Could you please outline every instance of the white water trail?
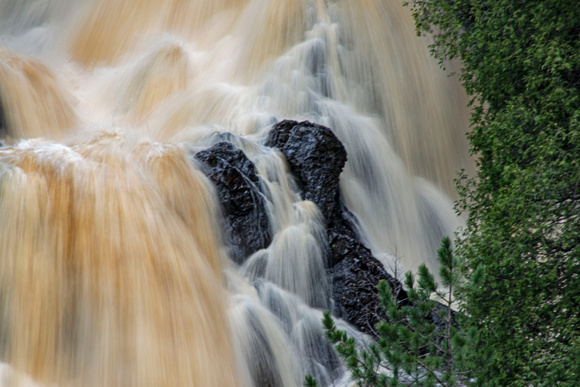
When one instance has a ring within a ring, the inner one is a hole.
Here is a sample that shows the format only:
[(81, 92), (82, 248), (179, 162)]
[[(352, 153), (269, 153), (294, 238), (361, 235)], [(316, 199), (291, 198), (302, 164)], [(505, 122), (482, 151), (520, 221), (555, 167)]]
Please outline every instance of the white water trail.
[[(17, 371), (6, 379), (25, 386), (27, 374), (43, 385), (115, 386), (180, 385), (300, 386), (305, 374), (314, 374), (323, 385), (348, 384), (343, 367), (325, 339), (320, 326), (321, 311), (333, 305), (325, 272), (326, 240), (320, 212), (311, 202), (302, 200), (280, 153), (262, 146), (269, 127), (280, 119), (309, 120), (330, 127), (345, 146), (349, 157), (340, 184), (342, 198), (356, 217), (362, 238), (389, 271), (397, 263), (410, 270), (425, 262), (436, 272), (435, 253), (442, 236), (452, 234), (461, 221), (452, 212), (453, 179), (460, 168), (472, 169), (464, 136), (469, 124), (466, 98), (456, 79), (448, 77), (429, 56), (426, 39), (416, 37), (410, 12), (396, 0), (82, 0), (1, 0), (0, 5), (0, 134), (7, 146), (0, 149), (1, 181), (0, 212), (0, 357)], [(266, 197), (273, 238), (269, 247), (257, 252), (239, 267), (229, 261), (219, 228), (220, 212), (210, 185), (190, 160), (193, 152), (225, 139), (241, 149), (255, 163)], [(343, 325), (360, 340), (366, 339), (347, 325)]]

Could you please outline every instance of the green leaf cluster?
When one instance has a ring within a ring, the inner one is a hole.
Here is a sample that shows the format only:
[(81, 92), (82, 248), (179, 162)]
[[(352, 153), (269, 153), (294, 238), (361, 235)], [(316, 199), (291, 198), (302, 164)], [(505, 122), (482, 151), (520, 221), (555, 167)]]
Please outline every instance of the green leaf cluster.
[[(445, 237), (437, 254), (441, 264), (440, 275), (444, 290), (437, 284), (425, 265), (419, 267), (417, 280), (411, 272), (406, 273), (405, 288), (408, 298), (405, 302), (397, 301), (387, 283), (381, 280), (378, 289), (387, 318), (375, 326), (380, 340), (364, 348), (357, 348), (355, 340), (343, 331), (338, 329), (329, 313), (324, 313), (323, 324), (327, 337), (334, 345), (339, 355), (345, 360), (347, 368), (351, 371), (351, 378), (362, 386), (452, 386), (469, 384), (469, 372), (473, 366), (471, 344), (476, 341), (477, 333), (475, 329), (464, 331), (460, 329), (462, 317), (461, 312), (455, 310), (457, 302), (455, 294), (463, 280), (458, 268), (459, 260), (453, 253), (450, 239)], [(310, 377), (305, 385), (314, 387), (313, 381)]]
[(472, 129), (468, 135), (472, 154), (477, 160), (477, 175), (470, 177), (460, 174), (458, 210), (468, 214), (467, 227), (458, 244), (465, 271), (477, 285), (466, 286), (462, 302), (472, 325), (480, 330), (476, 351), (485, 360), (484, 351), (492, 347), (496, 355), (491, 365), (478, 367), (478, 380), (499, 385), (576, 385), (580, 379), (580, 93), (580, 9), (577, 2), (556, 0), (415, 0), (410, 2), (419, 32), (432, 34), (432, 53), (442, 62), (456, 58), (462, 62), (460, 78), (471, 99)]

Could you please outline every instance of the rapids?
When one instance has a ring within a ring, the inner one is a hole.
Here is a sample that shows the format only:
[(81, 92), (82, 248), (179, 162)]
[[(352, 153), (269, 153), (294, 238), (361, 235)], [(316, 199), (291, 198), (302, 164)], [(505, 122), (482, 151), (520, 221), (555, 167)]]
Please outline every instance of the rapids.
[[(332, 308), (332, 296), (324, 272), (326, 245), (322, 216), (314, 203), (301, 200), (281, 153), (263, 145), (270, 126), (282, 119), (308, 120), (330, 127), (347, 149), (348, 160), (339, 185), (345, 205), (356, 215), (364, 242), (389, 270), (414, 269), (424, 261), (434, 270), (435, 252), (442, 236), (452, 234), (460, 224), (452, 208), (455, 174), (460, 168), (473, 169), (464, 135), (468, 127), (467, 100), (459, 84), (428, 55), (428, 38), (417, 38), (410, 11), (397, 0), (0, 0), (0, 221), (0, 356), (3, 385), (93, 386), (300, 386), (306, 374), (316, 375), (321, 385), (348, 385), (348, 375), (324, 337), (320, 324), (321, 310)], [(221, 212), (210, 182), (199, 170), (191, 155), (217, 142), (213, 133), (223, 133), (252, 160), (268, 192), (267, 205), (273, 239), (269, 247), (257, 252), (241, 266), (234, 263), (221, 227)], [(338, 322), (361, 342), (368, 339), (346, 324)], [(256, 270), (256, 265), (265, 261), (265, 270)]]

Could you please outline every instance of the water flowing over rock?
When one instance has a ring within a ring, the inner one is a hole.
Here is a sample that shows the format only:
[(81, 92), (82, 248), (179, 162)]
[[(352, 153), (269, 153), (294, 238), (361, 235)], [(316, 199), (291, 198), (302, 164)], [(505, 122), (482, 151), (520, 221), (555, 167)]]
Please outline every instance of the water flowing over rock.
[(302, 195), (305, 200), (310, 200), (318, 206), (326, 220), (327, 225), (331, 225), (340, 211), (340, 204), (338, 187), (340, 174), (347, 160), (346, 150), (342, 144), (329, 128), (306, 121), (300, 123), (289, 120), (284, 120), (273, 126), (265, 143), (266, 146), (275, 147), (281, 150), (285, 157), (292, 173), (296, 178), (302, 191)]
[[(398, 256), (406, 270), (431, 262), (443, 234), (451, 234), (459, 222), (445, 193), (452, 194), (455, 171), (469, 166), (467, 142), (461, 140), (468, 126), (467, 99), (456, 79), (448, 77), (428, 55), (428, 41), (417, 38), (411, 13), (397, 0), (340, 1), (156, 0), (0, 0), (0, 136), (7, 146), (0, 146), (0, 360), (43, 386), (182, 386), (299, 387), (309, 373), (323, 386), (349, 386), (349, 374), (325, 336), (321, 323), (322, 310), (333, 310), (337, 325), (363, 345), (380, 317), (376, 282), (385, 278), (395, 290), (400, 286), (387, 272)], [(296, 120), (278, 122), (275, 116)]]
[[(339, 186), (340, 175), (347, 160), (347, 154), (343, 145), (330, 128), (306, 121), (300, 122), (285, 120), (273, 125), (265, 142), (266, 146), (278, 148), (284, 156), (300, 190), (302, 199), (314, 202), (320, 210), (325, 221), (329, 255), (327, 273), (331, 286), (334, 314), (355, 326), (363, 332), (375, 336), (374, 326), (385, 317), (381, 307), (377, 287), (379, 280), (386, 280), (400, 300), (405, 300), (406, 296), (399, 281), (392, 277), (361, 241), (353, 224), (354, 215), (350, 213), (341, 200)], [(215, 186), (224, 214), (226, 231), (232, 245), (232, 258), (241, 265), (248, 256), (268, 246), (272, 239), (265, 204), (264, 196), (260, 190), (260, 181), (255, 166), (242, 151), (230, 143), (222, 141), (205, 150), (199, 152), (194, 156), (202, 165), (202, 169)]]
[(346, 150), (340, 141), (329, 128), (306, 121), (300, 122), (285, 120), (273, 125), (265, 145), (279, 148), (284, 155), (292, 173), (298, 181), (304, 199), (313, 201), (320, 209), (325, 218), (330, 254), (328, 273), (331, 283), (335, 315), (344, 319), (357, 327), (363, 332), (377, 336), (374, 330), (375, 324), (384, 318), (377, 289), (377, 285), (380, 280), (386, 280), (399, 298), (404, 299), (405, 295), (400, 283), (385, 271), (382, 265), (361, 241), (349, 219), (353, 217), (340, 199), (339, 178), (347, 160)]
[(271, 241), (271, 234), (263, 196), (259, 189), (260, 182), (255, 170), (255, 166), (246, 156), (243, 151), (236, 148), (229, 142), (219, 142), (211, 147), (196, 154), (195, 158), (201, 162), (203, 171), (215, 185), (224, 214), (227, 235), (232, 246), (232, 253), (235, 261), (241, 264), (247, 257), (255, 252), (268, 246)]
[(324, 216), (327, 229), (327, 235), (331, 252), (330, 263), (331, 267), (340, 262), (350, 251), (357, 250), (364, 246), (360, 243), (349, 220), (345, 217), (345, 213), (349, 215), (340, 198), (339, 187), (339, 178), (347, 160), (346, 150), (342, 144), (329, 128), (306, 121), (299, 123), (295, 121), (285, 120), (273, 126), (264, 145), (278, 148), (284, 155), (292, 173), (298, 182), (304, 199), (313, 201), (319, 208)]

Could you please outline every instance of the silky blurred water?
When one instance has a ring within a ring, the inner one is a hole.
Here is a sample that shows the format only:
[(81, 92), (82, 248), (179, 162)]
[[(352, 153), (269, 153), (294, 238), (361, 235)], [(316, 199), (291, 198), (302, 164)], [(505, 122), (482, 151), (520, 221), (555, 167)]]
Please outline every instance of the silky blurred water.
[[(0, 130), (6, 145), (0, 149), (0, 356), (17, 373), (5, 372), (4, 385), (26, 385), (28, 376), (43, 385), (118, 386), (300, 386), (306, 374), (316, 375), (321, 385), (348, 385), (348, 374), (325, 339), (320, 325), (321, 311), (332, 307), (331, 292), (325, 274), (327, 247), (322, 216), (313, 203), (302, 200), (281, 154), (262, 145), (270, 126), (281, 119), (309, 120), (330, 127), (345, 146), (349, 158), (340, 180), (341, 196), (356, 218), (364, 242), (389, 270), (415, 269), (422, 262), (436, 270), (435, 253), (442, 236), (451, 235), (460, 223), (452, 210), (453, 179), (460, 168), (473, 169), (464, 135), (468, 127), (467, 100), (459, 84), (428, 55), (428, 39), (416, 37), (410, 12), (396, 0), (185, 0), (85, 1), (0, 0)], [(241, 149), (255, 163), (265, 196), (273, 237), (272, 243), (239, 266), (233, 263), (221, 227), (221, 212), (211, 185), (191, 160), (192, 153), (225, 139)], [(368, 339), (340, 321), (361, 343)]]

